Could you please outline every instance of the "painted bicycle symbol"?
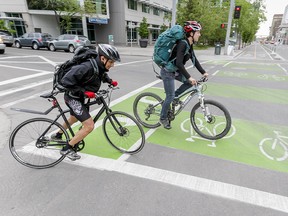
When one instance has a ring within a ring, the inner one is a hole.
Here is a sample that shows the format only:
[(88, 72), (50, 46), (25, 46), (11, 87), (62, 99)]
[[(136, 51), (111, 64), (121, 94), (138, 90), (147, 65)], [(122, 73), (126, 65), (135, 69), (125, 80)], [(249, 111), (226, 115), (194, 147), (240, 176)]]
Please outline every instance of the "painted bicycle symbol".
[(264, 74), (257, 76), (261, 79), (267, 80), (272, 79), (276, 81), (283, 81), (286, 79), (283, 77), (278, 76), (274, 75), (271, 75)]
[(286, 160), (288, 157), (288, 147), (287, 149), (288, 143), (288, 136), (281, 135), (281, 132), (279, 131), (273, 131), (275, 135), (275, 137), (273, 138), (265, 138), (260, 141), (259, 146), (260, 150), (265, 156), (271, 160), (282, 161)]
[[(216, 147), (216, 140), (209, 140), (202, 137), (197, 134), (194, 130), (190, 123), (190, 119), (188, 118), (183, 121), (180, 126), (182, 131), (186, 133), (190, 133), (190, 137), (186, 138), (185, 140), (190, 142), (194, 142), (197, 140), (205, 140), (210, 141), (212, 142), (207, 145), (210, 147)], [(214, 128), (211, 131), (209, 128), (205, 127), (201, 119), (197, 119), (197, 122), (198, 120), (200, 124), (198, 125), (203, 125), (201, 130), (206, 130), (211, 136), (214, 134), (216, 134), (217, 128), (223, 126), (224, 123), (225, 125), (225, 122), (220, 123), (216, 124)], [(236, 131), (236, 127), (235, 129), (234, 125), (231, 125), (230, 133), (228, 134), (224, 137), (221, 139), (225, 139), (230, 138), (235, 135)]]

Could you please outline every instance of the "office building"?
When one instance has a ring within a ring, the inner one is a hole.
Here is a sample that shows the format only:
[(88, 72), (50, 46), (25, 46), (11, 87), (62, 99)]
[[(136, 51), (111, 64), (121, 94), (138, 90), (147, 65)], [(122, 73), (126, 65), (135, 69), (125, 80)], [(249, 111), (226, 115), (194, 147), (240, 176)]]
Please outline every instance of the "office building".
[[(5, 20), (6, 25), (10, 22), (12, 28), (16, 31), (15, 36), (20, 36), (27, 32), (46, 32), (55, 37), (63, 33), (68, 33), (83, 34), (96, 43), (112, 43), (122, 45), (138, 44), (139, 34), (138, 36), (137, 29), (145, 16), (149, 25), (149, 44), (153, 44), (160, 33), (160, 29), (162, 25), (169, 26), (169, 21), (167, 17), (171, 17), (172, 5), (172, 0), (92, 0), (96, 5), (96, 9), (95, 14), (88, 16), (73, 16), (71, 28), (67, 31), (61, 30), (57, 21), (54, 11), (45, 9), (44, 4), (41, 9), (29, 6), (29, 0), (10, 0), (8, 1), (0, 1), (0, 20)], [(85, 0), (78, 0), (80, 5), (84, 5)], [(43, 5), (45, 1), (43, 0)]]

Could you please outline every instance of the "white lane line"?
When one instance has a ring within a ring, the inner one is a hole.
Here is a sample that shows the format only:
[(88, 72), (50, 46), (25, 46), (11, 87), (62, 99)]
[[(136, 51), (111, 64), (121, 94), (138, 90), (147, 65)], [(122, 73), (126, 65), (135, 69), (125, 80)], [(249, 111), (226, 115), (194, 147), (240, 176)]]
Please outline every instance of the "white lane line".
[(286, 74), (287, 75), (288, 75), (287, 70), (284, 68), (278, 63), (277, 66), (279, 66)]
[[(28, 85), (25, 85), (19, 88), (13, 88), (8, 90), (2, 91), (0, 91), (0, 97), (4, 97), (3, 96), (15, 93), (21, 91), (32, 88), (38, 86), (45, 85), (43, 84), (51, 83), (52, 81), (52, 79), (48, 79), (48, 80), (41, 81), (32, 83)], [(52, 84), (51, 85), (52, 87)]]
[(261, 47), (270, 58), (272, 60), (273, 60), (272, 56), (266, 51), (267, 50), (262, 47), (264, 46), (261, 46)]
[(117, 161), (110, 159), (98, 157), (80, 153), (82, 157), (79, 161), (75, 162), (65, 161), (69, 163), (78, 165), (89, 168), (118, 172), (119, 173), (137, 177), (150, 180), (168, 184), (193, 191), (232, 200), (267, 208), (288, 213), (288, 197), (248, 188), (235, 185), (207, 179), (189, 175), (147, 166), (132, 163), (123, 161)]
[(17, 82), (33, 78), (46, 75), (53, 73), (54, 72), (47, 72), (49, 71), (45, 72), (43, 70), (43, 72), (36, 74), (29, 75), (16, 78), (15, 78), (8, 80), (7, 80), (0, 82), (0, 86), (3, 85), (4, 85)]
[(1, 109), (3, 109), (14, 105), (25, 101), (39, 97), (41, 94), (47, 93), (47, 91), (43, 91), (25, 98), (20, 99), (6, 104), (1, 105), (0, 108)]

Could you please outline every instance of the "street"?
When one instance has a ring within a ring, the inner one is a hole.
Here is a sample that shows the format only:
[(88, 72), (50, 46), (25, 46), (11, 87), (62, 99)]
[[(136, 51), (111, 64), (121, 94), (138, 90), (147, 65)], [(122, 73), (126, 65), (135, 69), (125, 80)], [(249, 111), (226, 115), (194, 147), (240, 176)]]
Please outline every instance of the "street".
[[(146, 144), (141, 152), (133, 156), (119, 154), (103, 139), (101, 127), (95, 128), (95, 132), (86, 140), (87, 145), (82, 154), (82, 159), (73, 162), (66, 158), (63, 162), (52, 168), (41, 170), (27, 168), (16, 161), (10, 153), (8, 141), (11, 131), (21, 122), (38, 115), (14, 111), (10, 108), (21, 108), (44, 111), (50, 107), (50, 103), (38, 95), (51, 91), (54, 66), (72, 57), (70, 53), (41, 50), (6, 48), (6, 55), (0, 55), (1, 80), (0, 85), (0, 116), (2, 120), (0, 148), (0, 215), (6, 216), (87, 215), (135, 215), (139, 216), (153, 215), (158, 216), (167, 215), (219, 215), (224, 216), (239, 215), (288, 215), (288, 187), (286, 183), (288, 175), (288, 129), (287, 125), (288, 69), (288, 46), (278, 46), (275, 54), (267, 47), (256, 43), (239, 50), (235, 50), (234, 56), (214, 55), (214, 50), (195, 50), (199, 60), (210, 75), (205, 96), (222, 104), (229, 110), (232, 118), (232, 127), (228, 135), (221, 140), (213, 141), (205, 140), (194, 134), (187, 120), (190, 110), (186, 110), (172, 124), (172, 129), (168, 131), (161, 127), (156, 129), (144, 129), (146, 134)], [(109, 76), (119, 82), (119, 90), (113, 92), (111, 103), (113, 110), (122, 110), (133, 115), (133, 101), (139, 92), (154, 91), (164, 98), (162, 82), (155, 77), (152, 66), (152, 47), (135, 52), (136, 48), (118, 47), (122, 61), (109, 71)], [(275, 151), (270, 151), (263, 146), (275, 140), (279, 143)], [(188, 65), (188, 70), (193, 77), (201, 78), (196, 69)], [(58, 111), (52, 111), (49, 115), (41, 117), (54, 118)], [(60, 93), (57, 97), (64, 104)], [(197, 101), (190, 101), (192, 108)]]

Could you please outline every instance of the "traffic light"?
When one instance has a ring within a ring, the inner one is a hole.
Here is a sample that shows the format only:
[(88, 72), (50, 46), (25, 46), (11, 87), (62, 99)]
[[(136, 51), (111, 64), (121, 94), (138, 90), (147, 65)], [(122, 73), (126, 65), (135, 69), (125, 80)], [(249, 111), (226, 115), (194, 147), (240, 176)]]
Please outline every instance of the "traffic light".
[(235, 6), (234, 13), (234, 19), (239, 19), (240, 18), (241, 6)]
[(220, 26), (222, 29), (225, 28), (225, 23), (222, 23)]

